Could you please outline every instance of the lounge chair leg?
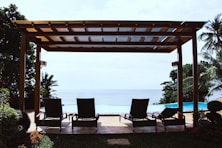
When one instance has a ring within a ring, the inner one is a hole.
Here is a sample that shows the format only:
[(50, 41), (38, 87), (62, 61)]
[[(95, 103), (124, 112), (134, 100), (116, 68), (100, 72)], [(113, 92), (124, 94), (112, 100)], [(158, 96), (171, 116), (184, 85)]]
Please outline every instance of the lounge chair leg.
[(134, 126), (132, 126), (132, 130), (134, 134), (135, 131)]

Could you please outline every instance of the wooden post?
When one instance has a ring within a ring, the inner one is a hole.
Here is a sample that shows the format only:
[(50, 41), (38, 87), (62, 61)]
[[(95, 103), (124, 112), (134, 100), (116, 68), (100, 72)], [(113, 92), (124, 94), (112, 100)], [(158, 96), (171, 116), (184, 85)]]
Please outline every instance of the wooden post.
[(24, 96), (25, 98), (24, 94), (25, 90), (25, 79), (26, 63), (26, 36), (24, 32), (22, 32), (21, 35), (20, 50), (20, 55), (19, 70), (19, 106), (20, 110), (25, 111), (25, 101)]
[(183, 76), (182, 61), (182, 51), (181, 44), (177, 46), (178, 62), (178, 67), (177, 71), (178, 81), (177, 89), (178, 93), (178, 104), (180, 115), (179, 117), (182, 118), (183, 112)]
[(42, 58), (40, 58), (41, 52), (41, 44), (40, 46), (41, 41), (39, 39), (37, 42), (36, 60), (35, 70), (36, 69), (35, 83), (36, 81), (35, 86), (35, 98), (34, 102), (35, 116), (35, 122), (39, 120), (39, 117), (36, 116), (39, 114), (40, 104), (40, 68), (41, 64), (39, 63), (41, 63), (40, 59)]
[(193, 74), (193, 112), (194, 110), (193, 115), (193, 127), (197, 127), (198, 125), (199, 112), (198, 111), (198, 76), (197, 65), (198, 67), (197, 63), (198, 59), (197, 61), (197, 48), (196, 35), (196, 31), (193, 31), (192, 39), (193, 53), (193, 66), (192, 70)]

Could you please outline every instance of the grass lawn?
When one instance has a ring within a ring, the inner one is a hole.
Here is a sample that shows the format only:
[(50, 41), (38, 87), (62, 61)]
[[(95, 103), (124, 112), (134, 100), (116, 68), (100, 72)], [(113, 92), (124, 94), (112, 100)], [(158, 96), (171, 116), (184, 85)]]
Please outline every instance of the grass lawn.
[[(157, 133), (135, 134), (137, 133), (131, 134), (104, 134), (72, 135), (48, 135), (54, 143), (54, 147), (57, 148), (94, 148), (121, 147), (144, 148), (221, 148), (222, 146), (222, 140), (218, 141), (214, 140), (216, 139), (209, 138), (209, 140), (207, 136), (199, 136), (199, 135), (195, 133), (181, 132), (175, 132), (173, 133), (168, 132), (164, 133)], [(111, 140), (118, 142), (118, 144), (111, 144), (107, 142), (109, 141), (113, 141)]]

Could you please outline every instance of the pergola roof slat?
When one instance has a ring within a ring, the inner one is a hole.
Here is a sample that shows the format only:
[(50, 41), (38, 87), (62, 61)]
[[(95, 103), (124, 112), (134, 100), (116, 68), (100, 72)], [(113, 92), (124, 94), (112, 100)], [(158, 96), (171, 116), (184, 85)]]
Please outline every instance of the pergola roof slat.
[(199, 29), (203, 26), (205, 22), (190, 22), (168, 21), (107, 21), (95, 21), (91, 20), (87, 21), (35, 21), (17, 20), (13, 21), (16, 26), (21, 32), (25, 32), (27, 39), (34, 42), (38, 39), (40, 39), (44, 48), (48, 51), (62, 51), (89, 52), (96, 52), (100, 51), (105, 52), (126, 52), (128, 49), (128, 52), (170, 52), (177, 48), (177, 45), (181, 45), (192, 39), (193, 32)]

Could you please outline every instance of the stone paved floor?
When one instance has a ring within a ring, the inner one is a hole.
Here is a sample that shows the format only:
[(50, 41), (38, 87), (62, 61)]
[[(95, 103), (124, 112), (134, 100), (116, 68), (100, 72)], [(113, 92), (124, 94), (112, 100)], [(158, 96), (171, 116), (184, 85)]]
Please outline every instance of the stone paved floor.
[[(50, 127), (42, 126), (37, 128), (38, 131), (44, 132), (52, 134), (109, 134), (138, 133), (149, 133), (156, 132), (155, 127), (139, 127), (132, 129), (132, 126), (131, 121), (121, 118), (121, 121), (119, 121), (119, 117), (117, 116), (100, 116), (98, 122), (98, 128), (82, 127), (76, 127), (72, 130), (70, 121), (68, 118), (64, 120), (63, 119), (62, 128), (61, 132), (59, 127)], [(184, 131), (184, 126), (168, 126), (166, 131), (165, 131), (161, 121), (157, 120), (157, 132), (170, 132)], [(36, 127), (34, 121), (34, 112), (28, 112), (29, 116), (31, 120), (31, 125), (28, 131), (29, 132), (36, 129)], [(192, 127), (192, 113), (187, 113), (185, 114), (186, 118), (186, 124), (187, 128)]]

